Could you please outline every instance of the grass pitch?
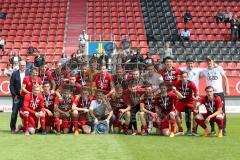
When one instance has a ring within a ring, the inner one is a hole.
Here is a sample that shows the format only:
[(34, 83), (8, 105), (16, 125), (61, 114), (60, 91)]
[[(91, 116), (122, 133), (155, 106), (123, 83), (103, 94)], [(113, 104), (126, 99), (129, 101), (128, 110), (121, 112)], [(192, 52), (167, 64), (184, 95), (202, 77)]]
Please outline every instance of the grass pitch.
[(184, 136), (171, 138), (155, 136), (147, 136), (143, 137), (141, 136), (109, 135), (80, 135), (76, 137), (73, 134), (56, 136), (57, 135), (35, 135), (27, 137), (22, 134), (14, 135), (10, 134), (9, 125), (10, 113), (0, 113), (0, 160), (55, 160), (83, 160), (87, 159), (94, 160), (108, 160), (112, 159), (121, 160), (169, 160), (205, 160), (209, 159), (228, 160), (236, 160), (240, 159), (240, 122), (239, 120), (240, 114), (229, 114), (228, 117), (228, 128), (227, 126), (228, 135), (222, 138), (212, 137), (200, 137)]

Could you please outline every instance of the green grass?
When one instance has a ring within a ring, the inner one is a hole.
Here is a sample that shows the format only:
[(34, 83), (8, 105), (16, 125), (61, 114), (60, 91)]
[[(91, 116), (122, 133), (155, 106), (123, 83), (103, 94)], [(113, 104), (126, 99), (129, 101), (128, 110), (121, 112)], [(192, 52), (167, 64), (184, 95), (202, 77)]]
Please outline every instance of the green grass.
[(23, 134), (15, 135), (10, 134), (9, 129), (9, 123), (10, 113), (0, 113), (0, 160), (54, 160), (80, 160), (89, 159), (94, 160), (101, 159), (108, 160), (106, 159), (129, 160), (135, 159), (140, 160), (153, 160), (157, 159), (166, 160), (173, 160), (177, 159), (182, 160), (204, 160), (208, 159), (229, 160), (235, 160), (240, 159), (240, 132), (239, 114), (228, 114), (228, 136), (221, 139), (214, 137), (210, 137), (206, 138), (202, 137), (193, 137), (185, 136), (172, 138), (155, 136), (148, 136), (144, 137), (140, 136), (110, 135), (80, 135), (76, 137), (73, 134), (56, 136), (57, 135), (35, 135), (28, 137), (24, 136)]

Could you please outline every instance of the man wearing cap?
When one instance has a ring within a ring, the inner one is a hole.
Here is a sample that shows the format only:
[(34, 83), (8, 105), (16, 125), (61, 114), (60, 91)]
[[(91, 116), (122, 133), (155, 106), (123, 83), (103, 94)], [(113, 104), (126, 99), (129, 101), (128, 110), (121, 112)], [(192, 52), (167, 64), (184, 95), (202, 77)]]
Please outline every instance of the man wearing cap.
[[(226, 136), (226, 121), (225, 104), (225, 100), (224, 96), (227, 95), (229, 95), (229, 87), (228, 78), (227, 78), (223, 69), (221, 66), (216, 66), (211, 58), (212, 57), (207, 57), (206, 60), (207, 64), (207, 68), (202, 71), (201, 76), (201, 77), (205, 77), (206, 82), (207, 86), (212, 86), (214, 90), (214, 94), (220, 97), (222, 101), (223, 105), (222, 109), (224, 114), (224, 120), (223, 131), (223, 135)], [(214, 123), (210, 123), (211, 127), (211, 132), (215, 134)]]
[(83, 30), (81, 35), (80, 33), (79, 40), (79, 47), (80, 53), (85, 53), (85, 50), (86, 44), (88, 40), (88, 36), (85, 30)]

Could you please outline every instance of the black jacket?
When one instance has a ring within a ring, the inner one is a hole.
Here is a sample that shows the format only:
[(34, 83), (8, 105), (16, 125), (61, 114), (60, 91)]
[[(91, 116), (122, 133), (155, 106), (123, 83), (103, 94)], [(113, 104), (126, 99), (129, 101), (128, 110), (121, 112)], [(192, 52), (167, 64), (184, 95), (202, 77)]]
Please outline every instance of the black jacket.
[[(20, 74), (19, 70), (15, 71), (14, 71), (11, 76), (10, 81), (10, 91), (13, 98), (17, 95), (20, 96), (21, 87), (21, 83)], [(30, 74), (26, 69), (25, 73), (25, 77), (26, 76)]]

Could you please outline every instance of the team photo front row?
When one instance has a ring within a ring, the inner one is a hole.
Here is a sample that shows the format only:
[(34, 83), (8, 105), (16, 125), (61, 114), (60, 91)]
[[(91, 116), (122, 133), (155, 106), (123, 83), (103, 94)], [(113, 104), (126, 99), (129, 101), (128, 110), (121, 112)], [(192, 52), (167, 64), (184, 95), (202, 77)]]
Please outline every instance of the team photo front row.
[[(157, 86), (145, 81), (134, 74), (140, 72), (135, 69), (131, 75), (124, 75), (119, 79), (114, 75), (109, 74), (105, 65), (101, 66), (99, 73), (87, 72), (88, 67), (83, 65), (80, 72), (76, 74), (62, 71), (61, 64), (57, 63), (55, 71), (51, 72), (47, 69), (46, 65), (41, 66), (40, 69), (36, 68), (32, 69), (31, 73), (24, 73), (25, 78), (22, 78), (21, 71), (25, 71), (24, 68), (25, 63), (21, 61), (19, 66), (20, 82), (16, 82), (16, 73), (12, 74), (10, 87), (13, 97), (13, 107), (19, 109), (19, 114), (14, 110), (11, 119), (11, 129), (14, 134), (24, 132), (26, 136), (38, 133), (47, 134), (54, 133), (57, 135), (71, 133), (78, 136), (79, 132), (89, 134), (123, 133), (127, 135), (136, 135), (140, 134), (144, 136), (154, 134), (172, 137), (179, 135), (190, 135), (199, 136), (197, 132), (198, 125), (204, 129), (203, 136), (208, 136), (212, 133), (208, 127), (209, 123), (216, 123), (218, 127), (218, 132), (217, 137), (223, 137), (224, 118), (222, 98), (214, 94), (214, 88), (210, 86), (205, 87), (205, 97), (199, 97), (199, 93), (196, 86), (188, 77), (188, 72), (184, 71), (179, 72), (179, 79), (170, 83), (162, 80)], [(182, 126), (182, 113), (185, 112), (186, 130), (185, 134)], [(18, 127), (14, 127), (18, 114), (22, 122)], [(21, 89), (16, 93), (13, 86), (21, 82)], [(137, 116), (140, 118), (141, 126), (141, 130), (139, 134), (138, 129)], [(118, 66), (116, 74), (122, 74), (122, 68)], [(148, 65), (147, 68), (149, 72), (155, 67)], [(193, 118), (190, 117), (193, 112)]]

